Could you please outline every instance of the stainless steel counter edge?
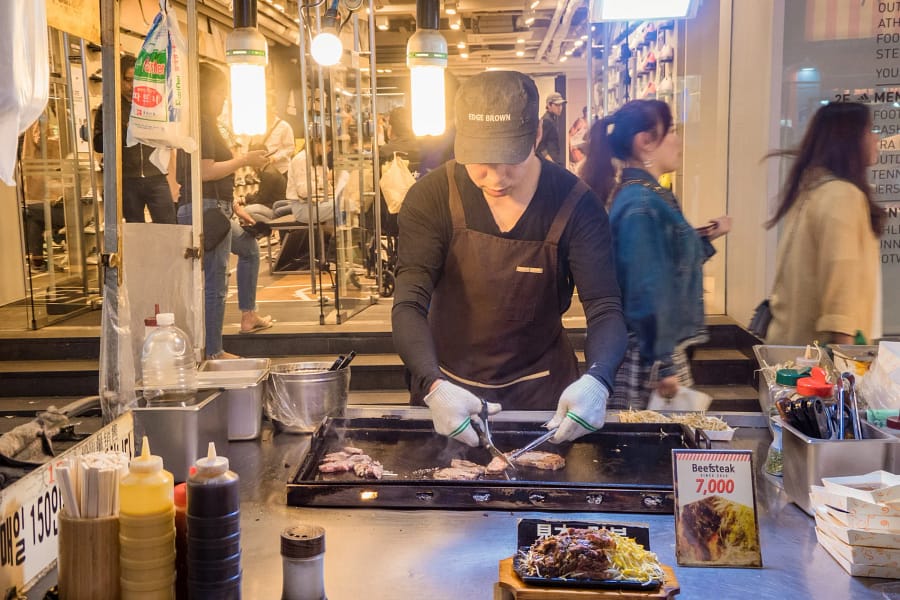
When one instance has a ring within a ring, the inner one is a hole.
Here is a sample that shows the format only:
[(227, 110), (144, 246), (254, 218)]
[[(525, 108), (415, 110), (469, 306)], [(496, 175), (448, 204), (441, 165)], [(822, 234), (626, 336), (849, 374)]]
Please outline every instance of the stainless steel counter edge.
[[(890, 580), (849, 577), (816, 541), (814, 521), (788, 500), (775, 479), (759, 474), (771, 436), (766, 428), (739, 427), (731, 447), (753, 450), (764, 568), (754, 569), (680, 567), (675, 563), (674, 516), (612, 513), (506, 512), (502, 511), (388, 510), (301, 508), (286, 506), (286, 481), (308, 450), (310, 435), (276, 434), (267, 423), (259, 440), (231, 443), (228, 455), (233, 469), (241, 476), (242, 510), (243, 597), (252, 600), (276, 600), (281, 597), (282, 571), (279, 541), (282, 529), (300, 522), (320, 525), (326, 529), (325, 577), (328, 600), (389, 600), (423, 598), (438, 600), (490, 600), (497, 577), (499, 560), (514, 554), (517, 519), (527, 517), (648, 523), (651, 531), (651, 548), (664, 564), (672, 566), (681, 585), (680, 599), (793, 598), (842, 599), (883, 598), (877, 587)], [(399, 410), (392, 407), (369, 407), (348, 410), (348, 416), (374, 416)], [(37, 600), (55, 578), (54, 572), (28, 596)], [(408, 416), (414, 411), (426, 410), (405, 408), (394, 414)]]

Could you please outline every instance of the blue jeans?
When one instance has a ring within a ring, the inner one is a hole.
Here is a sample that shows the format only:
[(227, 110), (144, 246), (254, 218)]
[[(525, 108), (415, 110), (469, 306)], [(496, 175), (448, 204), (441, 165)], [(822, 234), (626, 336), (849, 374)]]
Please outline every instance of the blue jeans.
[[(223, 350), (222, 333), (227, 292), (228, 261), (232, 243), (232, 231), (230, 231), (214, 249), (203, 254), (204, 285), (205, 348), (207, 356), (217, 354)], [(220, 202), (215, 199), (204, 198), (203, 203), (204, 209), (219, 207), (227, 217), (231, 217), (232, 209), (230, 202)], [(177, 213), (178, 224), (192, 225), (191, 204), (179, 206)]]
[(245, 231), (237, 220), (232, 220), (231, 241), (231, 252), (238, 256), (237, 271), (238, 304), (241, 311), (251, 311), (256, 309), (256, 297), (260, 260), (259, 246), (255, 236)]
[(278, 218), (286, 215), (291, 214), (291, 210), (294, 200), (288, 200), (278, 200), (273, 203), (272, 207), (274, 218)]

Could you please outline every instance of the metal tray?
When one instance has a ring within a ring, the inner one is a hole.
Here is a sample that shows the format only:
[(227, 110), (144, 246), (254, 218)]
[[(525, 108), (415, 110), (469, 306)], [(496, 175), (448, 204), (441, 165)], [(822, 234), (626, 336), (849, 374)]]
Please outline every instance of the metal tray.
[[(287, 501), (292, 506), (315, 506), (522, 510), (545, 510), (674, 513), (671, 453), (672, 448), (697, 448), (687, 428), (679, 424), (645, 424), (609, 423), (600, 431), (555, 448), (568, 461), (564, 470), (552, 471), (520, 468), (514, 481), (501, 478), (470, 481), (442, 481), (430, 479), (428, 474), (435, 468), (448, 466), (452, 458), (461, 458), (485, 465), (492, 459), (484, 448), (470, 448), (435, 433), (430, 420), (385, 417), (381, 418), (329, 418), (314, 433), (308, 453), (288, 482)], [(348, 445), (358, 447), (384, 465), (385, 477), (380, 480), (361, 479), (352, 474), (321, 474), (317, 468), (324, 455)], [(503, 452), (519, 448), (544, 431), (534, 422), (491, 422), (493, 441)]]

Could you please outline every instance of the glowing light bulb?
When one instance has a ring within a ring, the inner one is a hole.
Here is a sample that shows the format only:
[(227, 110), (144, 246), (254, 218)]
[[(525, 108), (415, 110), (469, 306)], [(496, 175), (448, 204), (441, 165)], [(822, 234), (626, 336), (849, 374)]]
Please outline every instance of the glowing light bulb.
[(263, 135), (267, 130), (266, 111), (266, 86), (265, 67), (267, 63), (267, 41), (254, 27), (243, 27), (233, 30), (226, 38), (226, 61), (230, 67), (232, 128), (236, 135)]
[(417, 136), (430, 135), (440, 135), (444, 133), (446, 125), (445, 118), (444, 67), (435, 66), (418, 66), (410, 68), (411, 86), (412, 121), (413, 131)]
[(323, 31), (316, 35), (312, 41), (310, 49), (313, 58), (319, 65), (326, 66), (333, 66), (339, 62), (343, 52), (342, 42), (335, 33)]
[(410, 38), (407, 45), (407, 65), (410, 71), (410, 94), (413, 132), (418, 136), (443, 134), (445, 130), (445, 97), (444, 70), (447, 64), (447, 42), (437, 30), (425, 28), (417, 30)]
[(267, 130), (266, 97), (266, 86), (265, 67), (261, 65), (239, 64), (231, 64), (230, 68), (231, 78), (231, 103), (232, 125), (234, 133), (240, 135), (257, 135), (264, 134)]

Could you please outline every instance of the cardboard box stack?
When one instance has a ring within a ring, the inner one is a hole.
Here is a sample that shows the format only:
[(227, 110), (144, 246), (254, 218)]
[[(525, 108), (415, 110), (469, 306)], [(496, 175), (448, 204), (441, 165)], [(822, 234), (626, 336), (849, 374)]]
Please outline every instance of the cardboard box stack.
[(815, 508), (816, 533), (818, 541), (841, 566), (852, 576), (858, 576), (900, 579), (900, 476), (883, 471), (877, 471), (863, 476), (823, 478), (823, 486), (810, 486), (810, 499)]

